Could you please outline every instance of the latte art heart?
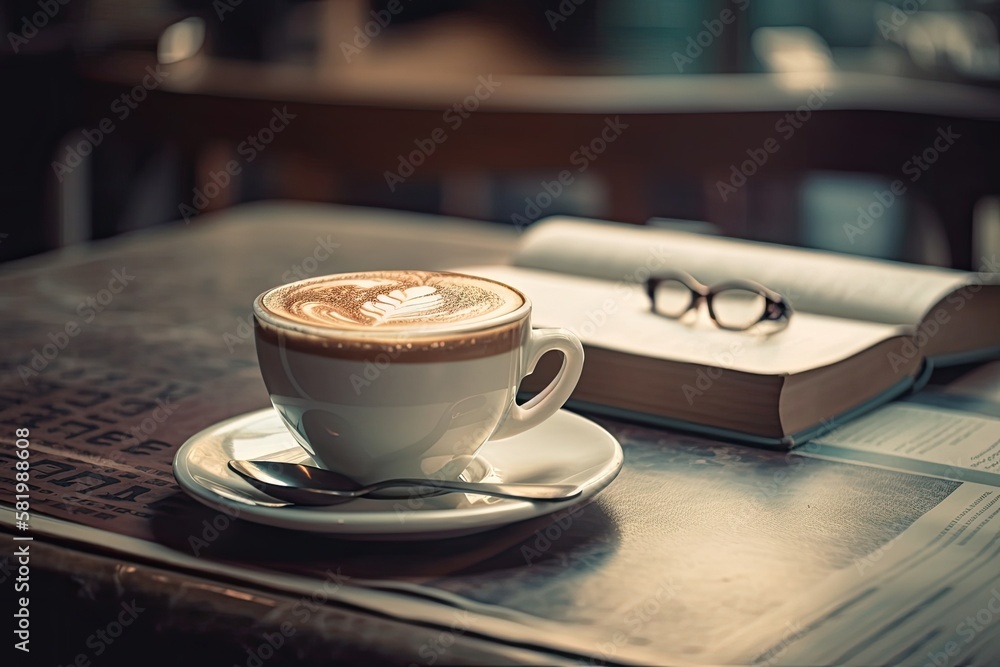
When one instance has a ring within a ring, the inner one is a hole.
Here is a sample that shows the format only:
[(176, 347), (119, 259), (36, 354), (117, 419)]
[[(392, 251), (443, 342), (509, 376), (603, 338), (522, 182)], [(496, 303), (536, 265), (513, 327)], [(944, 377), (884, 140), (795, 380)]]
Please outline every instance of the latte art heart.
[(440, 310), (445, 304), (443, 295), (439, 292), (437, 287), (424, 285), (393, 290), (388, 294), (380, 294), (375, 301), (365, 302), (361, 307), (361, 311), (378, 323), (422, 318)]
[(386, 272), (338, 275), (291, 284), (270, 292), (262, 304), (271, 312), (306, 324), (348, 329), (400, 329), (446, 325), (485, 323), (517, 309), (525, 302), (522, 296), (506, 286), (484, 279), (456, 274), (410, 271)]

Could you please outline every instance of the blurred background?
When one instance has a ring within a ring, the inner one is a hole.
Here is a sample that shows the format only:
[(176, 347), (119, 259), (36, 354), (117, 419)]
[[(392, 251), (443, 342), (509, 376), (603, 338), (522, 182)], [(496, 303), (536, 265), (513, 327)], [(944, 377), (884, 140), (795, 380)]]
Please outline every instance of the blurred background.
[(1000, 44), (1000, 0), (84, 0), (6, 0), (0, 15), (0, 87), (5, 97), (0, 259), (8, 260), (163, 223), (204, 224), (201, 215), (240, 203), (265, 199), (307, 200), (454, 215), (523, 228), (542, 216), (564, 214), (685, 227), (737, 236), (974, 270), (1000, 250)]

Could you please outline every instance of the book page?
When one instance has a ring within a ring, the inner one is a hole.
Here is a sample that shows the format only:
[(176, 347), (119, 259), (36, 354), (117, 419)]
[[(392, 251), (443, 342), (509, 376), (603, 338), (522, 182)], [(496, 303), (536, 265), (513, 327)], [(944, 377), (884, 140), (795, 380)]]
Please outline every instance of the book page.
[(945, 408), (909, 403), (893, 403), (885, 406), (830, 432), (802, 448), (820, 455), (863, 461), (958, 480), (1000, 485), (1000, 419), (983, 415), (970, 414)]
[(642, 356), (766, 375), (792, 374), (835, 363), (867, 349), (891, 336), (907, 334), (908, 328), (796, 312), (786, 329), (770, 336), (722, 330), (715, 327), (702, 312), (700, 318), (678, 321), (651, 313), (648, 298), (641, 285), (564, 275), (545, 271), (503, 266), (462, 267), (456, 270), (499, 280), (524, 292), (533, 303), (532, 322), (534, 326), (555, 326), (570, 329), (587, 345)]
[(533, 226), (524, 238), (514, 260), (514, 265), (615, 281), (643, 282), (653, 272), (674, 269), (684, 270), (706, 285), (737, 278), (754, 280), (783, 294), (797, 310), (839, 317), (894, 324), (917, 324), (935, 303), (963, 285), (975, 283), (1000, 284), (1000, 277), (994, 274), (977, 274), (941, 268), (917, 266), (817, 251), (647, 227), (552, 217)]

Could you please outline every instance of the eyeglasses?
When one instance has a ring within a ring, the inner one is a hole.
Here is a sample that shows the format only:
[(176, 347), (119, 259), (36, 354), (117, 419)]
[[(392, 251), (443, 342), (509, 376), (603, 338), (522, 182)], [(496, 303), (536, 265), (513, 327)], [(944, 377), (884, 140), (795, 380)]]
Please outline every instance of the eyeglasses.
[(650, 300), (652, 312), (677, 320), (696, 307), (704, 299), (711, 319), (719, 328), (736, 331), (744, 331), (759, 325), (770, 334), (786, 327), (793, 311), (790, 305), (782, 295), (756, 282), (747, 280), (733, 280), (709, 287), (699, 282), (686, 272), (674, 271), (649, 278), (646, 282), (646, 290)]

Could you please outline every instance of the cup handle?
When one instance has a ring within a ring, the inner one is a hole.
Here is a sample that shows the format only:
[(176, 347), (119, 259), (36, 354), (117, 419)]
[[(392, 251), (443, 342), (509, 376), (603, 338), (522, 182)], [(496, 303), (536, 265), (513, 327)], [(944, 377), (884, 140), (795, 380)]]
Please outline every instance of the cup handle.
[(523, 405), (513, 403), (504, 421), (491, 440), (501, 439), (513, 436), (534, 427), (557, 412), (568, 399), (575, 388), (580, 377), (584, 360), (584, 351), (581, 343), (577, 336), (568, 330), (560, 328), (531, 329), (529, 339), (523, 348), (524, 372), (521, 379), (533, 372), (538, 361), (547, 351), (556, 350), (563, 353), (563, 362), (559, 372), (550, 384)]

